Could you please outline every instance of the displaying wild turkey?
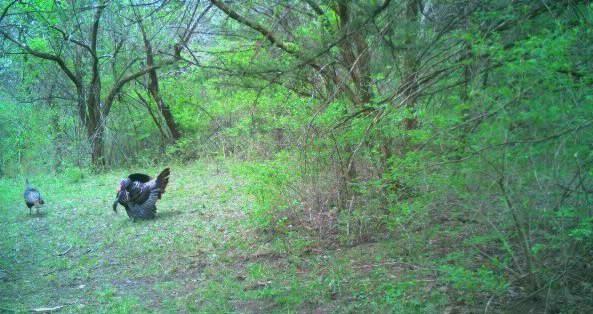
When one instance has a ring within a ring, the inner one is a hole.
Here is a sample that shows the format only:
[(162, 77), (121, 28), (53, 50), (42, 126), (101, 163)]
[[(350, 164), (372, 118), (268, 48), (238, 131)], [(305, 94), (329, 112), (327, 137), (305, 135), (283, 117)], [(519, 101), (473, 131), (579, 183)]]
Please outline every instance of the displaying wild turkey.
[(113, 207), (114, 212), (117, 212), (117, 205), (120, 204), (125, 208), (128, 215), (132, 220), (141, 219), (150, 219), (155, 218), (156, 212), (156, 201), (161, 198), (169, 181), (170, 169), (166, 168), (154, 179), (145, 174), (135, 173), (122, 180), (117, 190), (117, 195)]
[(31, 186), (27, 178), (26, 181), (26, 187), (24, 193), (24, 199), (26, 204), (29, 209), (29, 214), (32, 215), (31, 207), (35, 207), (36, 208), (36, 212), (39, 213), (39, 209), (38, 206), (44, 204), (44, 200), (43, 200), (39, 191)]

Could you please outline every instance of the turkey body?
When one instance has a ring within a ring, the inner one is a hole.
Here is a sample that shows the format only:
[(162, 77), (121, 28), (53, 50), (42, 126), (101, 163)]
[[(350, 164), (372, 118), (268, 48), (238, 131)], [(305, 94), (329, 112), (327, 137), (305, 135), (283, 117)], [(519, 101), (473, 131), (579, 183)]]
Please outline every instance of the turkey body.
[(30, 185), (28, 180), (26, 180), (26, 187), (24, 193), (24, 198), (26, 206), (29, 208), (29, 213), (31, 216), (32, 212), (32, 207), (36, 208), (37, 213), (39, 213), (39, 211), (38, 206), (44, 204), (44, 201), (39, 191)]
[(113, 209), (116, 213), (118, 203), (124, 207), (128, 215), (132, 220), (141, 219), (153, 219), (156, 215), (156, 202), (163, 194), (168, 183), (170, 173), (170, 169), (166, 168), (154, 179), (147, 175), (138, 173), (130, 175), (121, 181), (117, 193), (116, 199), (113, 205)]

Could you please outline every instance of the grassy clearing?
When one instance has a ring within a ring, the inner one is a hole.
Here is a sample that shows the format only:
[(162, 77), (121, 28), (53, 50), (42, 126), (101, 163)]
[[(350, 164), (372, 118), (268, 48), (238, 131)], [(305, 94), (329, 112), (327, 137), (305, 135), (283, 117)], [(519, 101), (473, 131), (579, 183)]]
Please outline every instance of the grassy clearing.
[[(429, 268), (418, 268), (404, 261), (397, 243), (389, 241), (333, 250), (321, 250), (310, 247), (307, 241), (290, 235), (279, 237), (259, 235), (251, 228), (245, 213), (249, 211), (250, 199), (244, 195), (240, 180), (232, 176), (222, 167), (197, 163), (189, 166), (172, 166), (172, 181), (158, 208), (159, 217), (153, 221), (131, 222), (123, 212), (114, 215), (110, 208), (118, 180), (127, 173), (119, 171), (96, 176), (80, 175), (64, 177), (32, 178), (32, 182), (41, 190), (47, 202), (40, 216), (30, 216), (21, 199), (23, 184), (19, 181), (0, 181), (1, 220), (0, 257), (0, 308), (5, 311), (27, 311), (35, 308), (61, 306), (64, 312), (140, 312), (144, 311), (181, 312), (356, 312), (360, 311), (393, 312), (442, 311), (448, 302), (446, 294), (435, 288), (434, 271)], [(154, 168), (146, 171), (153, 174), (161, 169)]]
[[(36, 178), (32, 181), (41, 189), (47, 203), (40, 216), (29, 216), (20, 199), (22, 184), (12, 181), (1, 181), (3, 203), (1, 227), (5, 235), (0, 241), (2, 255), (1, 266), (4, 275), (0, 297), (4, 309), (19, 310), (68, 304), (68, 310), (95, 312), (98, 308), (110, 312), (158, 308), (164, 309), (188, 306), (197, 301), (183, 298), (196, 290), (208, 268), (216, 264), (225, 243), (233, 236), (224, 229), (232, 225), (241, 213), (242, 199), (230, 193), (236, 184), (226, 174), (208, 175), (211, 170), (202, 164), (176, 169), (168, 192), (160, 204), (158, 220), (132, 223), (123, 212), (114, 215), (110, 208), (118, 180), (126, 174), (120, 172), (84, 178), (78, 182), (64, 178)], [(158, 169), (150, 169), (150, 173), (156, 173)]]

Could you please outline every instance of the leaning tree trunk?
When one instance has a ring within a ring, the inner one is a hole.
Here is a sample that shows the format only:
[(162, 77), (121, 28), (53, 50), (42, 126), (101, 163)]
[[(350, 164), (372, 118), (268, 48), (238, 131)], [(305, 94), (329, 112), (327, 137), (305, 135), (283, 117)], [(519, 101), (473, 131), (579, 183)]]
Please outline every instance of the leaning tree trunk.
[(159, 83), (156, 68), (154, 68), (154, 56), (150, 40), (149, 40), (145, 31), (144, 26), (140, 21), (139, 25), (142, 35), (145, 48), (147, 67), (152, 69), (148, 72), (149, 80), (148, 89), (160, 112), (162, 114), (166, 124), (170, 131), (173, 141), (177, 141), (181, 136), (181, 134), (168, 105), (164, 101), (159, 91)]
[[(151, 88), (151, 94), (153, 98), (157, 104), (160, 111), (163, 116), (168, 127), (171, 132), (172, 137), (174, 141), (178, 140), (181, 136), (181, 134), (176, 123), (168, 105), (164, 102), (158, 91), (158, 85), (155, 84), (156, 88)], [(155, 77), (156, 80), (156, 74)]]

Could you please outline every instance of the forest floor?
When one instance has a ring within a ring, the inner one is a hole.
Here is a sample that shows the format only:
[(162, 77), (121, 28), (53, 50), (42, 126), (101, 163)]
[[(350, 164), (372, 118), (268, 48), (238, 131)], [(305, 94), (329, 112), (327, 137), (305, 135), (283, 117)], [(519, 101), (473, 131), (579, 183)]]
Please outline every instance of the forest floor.
[[(77, 179), (57, 177), (31, 178), (34, 185), (40, 189), (46, 201), (40, 215), (30, 215), (22, 199), (23, 182), (0, 179), (0, 311), (15, 312), (54, 308), (64, 312), (197, 312), (233, 312), (250, 313), (273, 312), (307, 312), (320, 313), (343, 312), (451, 312), (444, 288), (437, 286), (433, 270), (407, 263), (398, 258), (401, 253), (396, 242), (386, 241), (332, 249), (315, 249), (308, 240), (293, 237), (269, 238), (265, 241), (251, 228), (245, 213), (249, 210), (251, 199), (243, 192), (241, 180), (230, 174), (226, 166), (197, 163), (172, 167), (171, 181), (166, 193), (158, 204), (158, 218), (151, 221), (132, 222), (122, 209), (116, 214), (110, 209), (119, 180), (127, 174), (123, 170)], [(153, 168), (142, 172), (155, 174), (161, 169)]]

